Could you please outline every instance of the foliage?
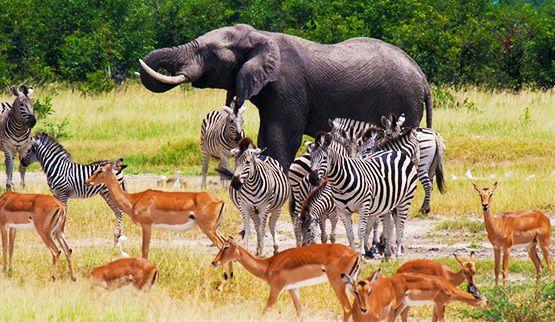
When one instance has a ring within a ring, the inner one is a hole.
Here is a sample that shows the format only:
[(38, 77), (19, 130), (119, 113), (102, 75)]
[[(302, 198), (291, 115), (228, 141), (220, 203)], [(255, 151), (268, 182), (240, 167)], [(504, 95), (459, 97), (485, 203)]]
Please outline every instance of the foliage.
[(53, 113), (52, 98), (51, 96), (47, 96), (42, 99), (40, 98), (35, 99), (33, 103), (34, 107), (34, 114), (38, 120), (44, 119), (46, 117)]
[(68, 130), (68, 126), (69, 122), (67, 117), (59, 121), (45, 121), (40, 123), (36, 128), (35, 132), (46, 132), (56, 139), (61, 140), (68, 139), (72, 137), (71, 133)]
[(469, 84), (490, 88), (520, 89), (524, 86), (548, 88), (555, 84), (555, 34), (552, 27), (555, 23), (555, 0), (513, 0), (509, 1), (457, 0), (436, 1), (392, 0), (316, 0), (312, 1), (300, 0), (129, 0), (90, 1), (86, 0), (0, 0), (0, 82), (16, 83), (23, 80), (37, 82), (62, 81), (72, 83), (87, 83), (83, 86), (92, 92), (111, 90), (114, 85), (107, 82), (100, 82), (107, 71), (116, 85), (138, 69), (137, 59), (155, 48), (174, 46), (187, 42), (213, 29), (238, 23), (248, 23), (259, 29), (287, 33), (324, 43), (333, 43), (360, 36), (374, 37), (397, 45), (414, 58), (432, 83), (440, 85), (460, 85)]

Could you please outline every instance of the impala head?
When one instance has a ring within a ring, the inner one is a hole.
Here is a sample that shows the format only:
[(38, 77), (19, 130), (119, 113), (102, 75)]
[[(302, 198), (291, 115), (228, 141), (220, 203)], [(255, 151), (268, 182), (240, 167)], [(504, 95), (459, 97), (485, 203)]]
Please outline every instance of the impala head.
[(36, 123), (36, 119), (34, 115), (34, 105), (30, 97), (33, 91), (33, 87), (27, 87), (24, 85), (20, 85), (17, 89), (11, 86), (10, 91), (15, 98), (13, 104), (13, 115), (16, 119), (25, 123), (29, 128), (33, 128)]
[(497, 182), (495, 182), (492, 187), (491, 189), (487, 187), (480, 189), (476, 184), (472, 183), (474, 188), (478, 193), (480, 195), (483, 211), (488, 211), (491, 201), (493, 197), (493, 192), (496, 190), (497, 186)]
[(242, 139), (244, 135), (243, 124), (243, 114), (246, 109), (246, 104), (244, 104), (237, 110), (239, 111), (234, 111), (232, 108), (225, 106), (222, 109), (223, 112), (227, 113), (224, 132), (226, 137), (230, 138), (236, 142), (238, 142)]
[(118, 172), (126, 168), (128, 166), (123, 163), (123, 158), (115, 161), (106, 163), (101, 166), (86, 180), (85, 184), (93, 186), (103, 184), (108, 184), (114, 175)]
[(350, 157), (356, 156), (358, 149), (357, 137), (351, 136), (348, 132), (341, 128), (341, 125), (337, 119), (332, 120), (327, 120), (331, 128), (330, 132), (329, 132), (332, 138), (332, 141), (339, 143), (339, 147), (344, 149), (346, 154)]
[(373, 285), (381, 274), (381, 269), (379, 269), (376, 271), (366, 279), (357, 282), (350, 276), (345, 274), (341, 274), (342, 281), (346, 284), (347, 288), (351, 290), (355, 297), (354, 301), (357, 305), (363, 315), (368, 314), (368, 298), (371, 294)]
[(381, 128), (374, 125), (371, 125), (367, 127), (358, 135), (359, 139), (359, 154), (363, 155), (369, 152), (372, 153), (378, 150), (378, 149), (386, 140), (385, 130)]
[(470, 256), (468, 261), (466, 261), (460, 257), (455, 254), (453, 254), (453, 255), (461, 267), (464, 273), (469, 284), (473, 284), (474, 283), (473, 278), (476, 273), (476, 269), (475, 262), (476, 258), (475, 253), (474, 251), (471, 251)]
[(237, 259), (239, 255), (238, 246), (235, 240), (230, 236), (224, 243), (217, 254), (212, 262), (212, 267), (217, 267), (221, 265), (224, 265), (229, 262)]
[(236, 190), (240, 190), (243, 184), (255, 175), (255, 163), (258, 162), (262, 150), (256, 148), (251, 138), (245, 137), (239, 141), (237, 148), (230, 150), (230, 152), (235, 158), (235, 169), (231, 184), (232, 188)]
[(330, 133), (320, 132), (316, 135), (314, 143), (307, 142), (307, 146), (311, 159), (311, 171), (309, 175), (309, 181), (313, 186), (317, 186), (322, 178), (325, 176), (327, 170), (328, 160), (328, 151), (333, 138)]

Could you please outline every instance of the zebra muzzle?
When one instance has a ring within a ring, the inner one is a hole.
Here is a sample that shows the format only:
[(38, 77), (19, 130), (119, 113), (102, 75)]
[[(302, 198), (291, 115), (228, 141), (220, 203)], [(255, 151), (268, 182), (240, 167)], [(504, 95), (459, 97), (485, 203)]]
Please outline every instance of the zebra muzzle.
[(231, 181), (231, 185), (233, 189), (237, 190), (241, 190), (240, 189), (242, 185), (242, 182), (240, 180), (237, 176), (234, 176)]
[(309, 175), (309, 183), (314, 186), (317, 186), (319, 184), (320, 180), (320, 179), (317, 172), (315, 171), (311, 171)]
[(37, 121), (34, 115), (27, 115), (29, 116), (25, 117), (25, 123), (31, 128), (35, 126), (37, 122)]

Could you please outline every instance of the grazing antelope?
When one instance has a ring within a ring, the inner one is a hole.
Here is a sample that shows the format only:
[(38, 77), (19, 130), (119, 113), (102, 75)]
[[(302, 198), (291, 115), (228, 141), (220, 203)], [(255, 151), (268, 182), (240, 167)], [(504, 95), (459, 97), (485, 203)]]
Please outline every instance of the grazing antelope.
[(52, 254), (53, 260), (51, 271), (51, 279), (55, 280), (54, 272), (61, 252), (58, 247), (62, 249), (68, 260), (69, 271), (71, 279), (75, 281), (72, 256), (72, 250), (68, 245), (64, 233), (66, 218), (66, 210), (64, 205), (59, 200), (52, 196), (43, 194), (23, 194), (10, 192), (6, 192), (0, 198), (0, 229), (2, 241), (3, 261), (3, 268), (6, 272), (8, 245), (9, 243), (9, 269), (11, 269), (16, 229), (35, 228), (38, 234)]
[(277, 301), (279, 296), (284, 290), (288, 291), (293, 301), (298, 315), (302, 313), (298, 289), (301, 287), (314, 285), (329, 281), (342, 306), (344, 313), (344, 322), (348, 318), (351, 307), (346, 293), (345, 285), (339, 276), (347, 276), (352, 279), (356, 279), (359, 273), (360, 265), (360, 260), (356, 252), (341, 244), (317, 244), (284, 250), (271, 257), (262, 259), (255, 257), (235, 242), (230, 236), (212, 262), (214, 267), (236, 260), (243, 265), (245, 269), (255, 276), (267, 282), (270, 287), (270, 293), (264, 313)]
[(168, 192), (153, 190), (148, 190), (137, 193), (128, 193), (122, 189), (114, 172), (117, 168), (122, 166), (120, 160), (109, 162), (96, 170), (85, 183), (89, 185), (105, 185), (109, 192), (110, 196), (118, 208), (129, 215), (134, 223), (140, 225), (142, 229), (142, 257), (146, 259), (148, 255), (152, 228), (161, 228), (172, 231), (187, 231), (197, 225), (206, 236), (218, 247), (222, 245), (223, 240), (218, 234), (218, 227), (221, 222), (224, 206), (223, 201), (206, 192)]
[(357, 282), (352, 278), (345, 275), (341, 277), (344, 282), (354, 292), (355, 298), (351, 312), (354, 321), (393, 321), (399, 312), (403, 321), (407, 321), (408, 315), (407, 307), (414, 306), (420, 306), (428, 304), (434, 305), (434, 313), (439, 321), (444, 321), (445, 305), (453, 301), (460, 301), (475, 306), (483, 308), (487, 307), (488, 303), (486, 299), (478, 295), (462, 291), (443, 277), (410, 273), (402, 273), (387, 277), (381, 277), (379, 269), (366, 279)]
[(94, 285), (102, 288), (109, 289), (117, 288), (132, 283), (139, 291), (145, 287), (149, 288), (154, 284), (158, 274), (157, 267), (144, 258), (122, 258), (101, 266), (94, 268), (90, 274), (90, 276), (93, 280)]
[(541, 212), (536, 210), (527, 210), (514, 213), (507, 213), (496, 216), (492, 215), (491, 206), (493, 194), (497, 187), (497, 182), (495, 182), (492, 188), (484, 188), (480, 189), (477, 185), (473, 183), (474, 188), (480, 195), (485, 225), (487, 236), (494, 248), (495, 268), (495, 284), (498, 285), (499, 266), (501, 258), (501, 252), (503, 252), (503, 268), (502, 277), (504, 286), (508, 273), (508, 264), (510, 249), (515, 245), (524, 244), (528, 244), (528, 252), (536, 270), (536, 283), (538, 286), (541, 275), (542, 265), (541, 261), (536, 252), (536, 245), (539, 245), (545, 260), (550, 277), (551, 275), (551, 265), (550, 252), (549, 248), (551, 235), (551, 228), (550, 219)]
[[(435, 276), (439, 276), (444, 278), (452, 284), (458, 286), (466, 280), (470, 287), (475, 287), (473, 278), (476, 273), (475, 260), (476, 256), (472, 250), (468, 261), (463, 260), (462, 258), (454, 254), (455, 258), (462, 268), (458, 272), (454, 272), (445, 265), (430, 260), (422, 259), (412, 260), (405, 263), (395, 272), (397, 273), (416, 273)], [(409, 309), (407, 306), (404, 313), (408, 316)], [(434, 313), (434, 322), (436, 318), (435, 311)]]

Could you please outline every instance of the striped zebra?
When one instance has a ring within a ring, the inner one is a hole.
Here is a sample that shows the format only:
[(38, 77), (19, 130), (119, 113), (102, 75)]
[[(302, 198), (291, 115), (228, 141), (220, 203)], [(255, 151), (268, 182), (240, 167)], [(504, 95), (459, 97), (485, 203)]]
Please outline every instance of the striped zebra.
[(260, 156), (261, 150), (256, 148), (250, 137), (244, 137), (231, 152), (235, 159), (235, 173), (219, 167), (217, 171), (223, 174), (227, 179), (231, 179), (231, 184), (229, 188), (230, 199), (239, 210), (242, 216), (245, 230), (244, 232), (245, 248), (248, 249), (248, 241), (250, 230), (250, 219), (253, 220), (257, 234), (257, 257), (262, 254), (264, 247), (265, 228), (269, 218), (269, 228), (273, 239), (274, 253), (278, 252), (278, 248), (275, 237), (275, 227), (282, 207), (290, 196), (290, 191), (288, 179), (281, 165), (269, 156)]
[[(26, 166), (38, 161), (47, 177), (47, 182), (53, 195), (65, 204), (67, 208), (69, 198), (88, 198), (100, 194), (104, 199), (112, 210), (117, 220), (117, 225), (114, 234), (115, 241), (123, 233), (122, 220), (122, 211), (116, 207), (109, 193), (107, 188), (103, 185), (94, 186), (86, 185), (85, 182), (94, 172), (109, 161), (99, 161), (89, 164), (84, 165), (73, 162), (70, 153), (65, 150), (61, 144), (52, 137), (46, 133), (40, 133), (33, 137), (31, 146), (27, 154), (23, 157), (21, 162)], [(123, 168), (118, 168), (116, 174), (120, 185), (125, 189), (123, 174)]]
[[(211, 158), (219, 160), (219, 168), (229, 168), (230, 164), (229, 160), (231, 156), (230, 151), (237, 146), (237, 142), (243, 137), (243, 119), (242, 115), (247, 106), (243, 104), (236, 114), (232, 108), (225, 106), (218, 110), (208, 113), (203, 120), (201, 127), (201, 131), (200, 142), (202, 158), (202, 179), (201, 188), (206, 190), (206, 176), (210, 159)], [(224, 185), (224, 180), (221, 176), (222, 185)]]
[(336, 228), (339, 218), (335, 202), (333, 198), (331, 186), (327, 185), (327, 180), (324, 180), (317, 188), (313, 189), (307, 197), (301, 209), (299, 220), (301, 225), (303, 245), (306, 245), (315, 243), (316, 235), (316, 224), (320, 226), (322, 244), (327, 242), (326, 224), (326, 220), (330, 220), (331, 224), (330, 242), (335, 244), (336, 238)]
[[(306, 201), (310, 193), (315, 188), (309, 183), (308, 174), (311, 172), (310, 167), (311, 163), (309, 154), (305, 153), (294, 160), (289, 168), (288, 176), (291, 184), (292, 196), (290, 200), (290, 213), (293, 223), (297, 246), (303, 245), (302, 235), (314, 234), (314, 231), (304, 233), (299, 219), (302, 206)], [(366, 127), (368, 123), (350, 119), (342, 118), (337, 118), (328, 122), (331, 128), (330, 133), (333, 139), (332, 148), (338, 152), (353, 156), (357, 154), (358, 150), (358, 145), (355, 134), (359, 132)], [(310, 204), (314, 205), (319, 204), (318, 208), (325, 209), (325, 205), (331, 204), (333, 199), (331, 192), (331, 187), (327, 187), (323, 192), (312, 197), (320, 200), (311, 200)], [(316, 220), (325, 223), (325, 219), (329, 218), (333, 226), (333, 222), (337, 217), (337, 212), (329, 208), (330, 212), (318, 213), (323, 217)], [(323, 237), (326, 233), (325, 231), (321, 231)], [(325, 224), (319, 226), (325, 228)]]
[[(317, 185), (322, 178), (326, 176), (332, 188), (334, 198), (337, 206), (340, 210), (346, 229), (350, 246), (354, 249), (354, 235), (352, 229), (352, 213), (359, 212), (359, 221), (358, 234), (360, 242), (360, 253), (365, 255), (367, 244), (367, 226), (370, 219), (383, 214), (385, 217), (386, 257), (390, 257), (393, 248), (392, 235), (393, 224), (391, 215), (393, 211), (402, 216), (407, 214), (416, 189), (417, 171), (409, 156), (404, 153), (396, 151), (386, 151), (376, 154), (371, 158), (366, 159), (349, 157), (336, 152), (329, 148), (332, 140), (330, 133), (319, 133), (310, 147), (309, 151), (312, 163), (309, 178), (313, 185)], [(397, 250), (401, 246), (398, 239)]]
[(25, 175), (26, 167), (21, 165), (21, 160), (25, 155), (31, 144), (31, 129), (36, 125), (36, 119), (34, 115), (34, 106), (30, 96), (33, 91), (33, 87), (27, 87), (22, 84), (19, 88), (11, 87), (10, 90), (15, 97), (13, 104), (5, 102), (1, 103), (0, 116), (0, 140), (5, 157), (6, 175), (6, 189), (11, 191), (13, 183), (12, 180), (13, 176), (14, 158), (19, 153), (20, 164), (19, 169), (21, 180), (21, 185), (25, 188)]

